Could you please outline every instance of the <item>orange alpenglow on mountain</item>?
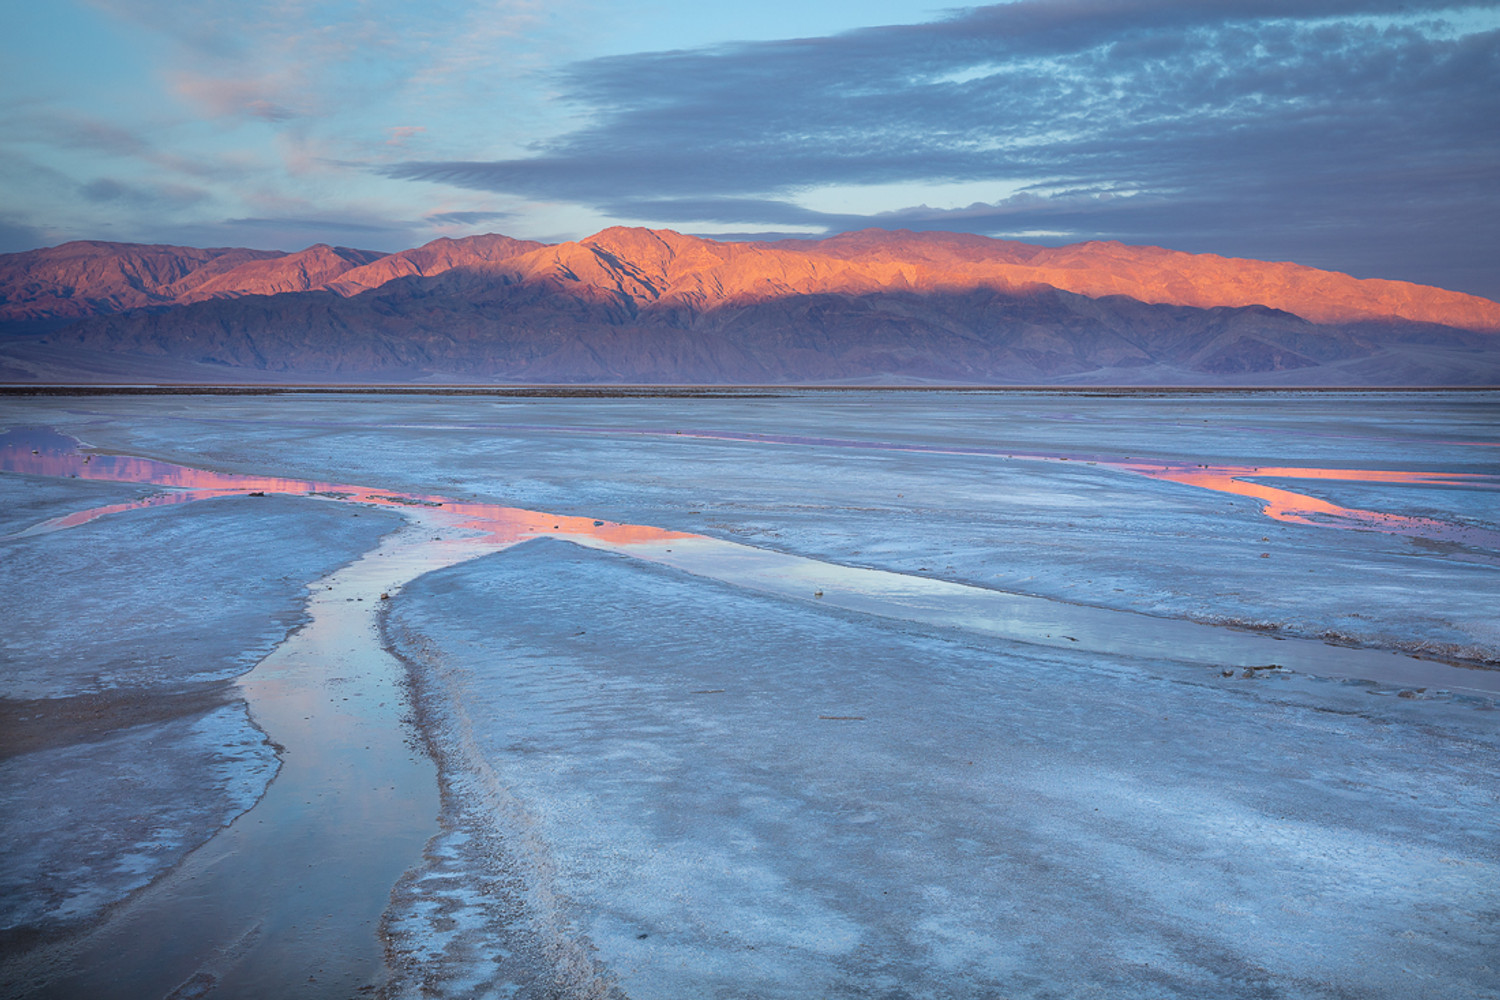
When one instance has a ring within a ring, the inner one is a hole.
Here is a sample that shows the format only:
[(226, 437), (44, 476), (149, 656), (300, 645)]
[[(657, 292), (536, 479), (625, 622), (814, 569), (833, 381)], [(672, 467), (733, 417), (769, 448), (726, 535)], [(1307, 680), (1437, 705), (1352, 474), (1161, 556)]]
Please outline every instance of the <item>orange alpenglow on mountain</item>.
[(495, 235), (440, 240), (392, 255), (319, 245), (294, 253), (82, 242), (0, 258), (0, 380), (15, 382), (178, 382), (792, 384), (1473, 386), (1500, 385), (1500, 304), (1476, 296), (1398, 281), (1365, 280), (1303, 266), (1095, 242), (1054, 248), (964, 234), (861, 231), (817, 241), (719, 242), (661, 230), (615, 227), (583, 240), (547, 245)]
[(177, 295), (176, 301), (184, 303), (219, 297), (234, 297), (244, 295), (272, 295), (287, 292), (301, 292), (321, 288), (351, 270), (384, 258), (385, 254), (319, 244), (299, 252), (271, 259), (249, 261), (197, 284)]
[(967, 234), (866, 230), (816, 241), (718, 242), (661, 230), (613, 227), (581, 241), (547, 245), (495, 235), (440, 240), (392, 255), (320, 245), (292, 254), (235, 249), (217, 250), (87, 242), (0, 257), (0, 319), (83, 315), (228, 297), (319, 290), (352, 296), (403, 277), (450, 276), (461, 283), (491, 279), (569, 287), (574, 295), (589, 287), (640, 303), (678, 303), (695, 309), (808, 294), (950, 293), (982, 288), (1011, 292), (1046, 286), (1094, 298), (1122, 295), (1147, 303), (1210, 308), (1261, 305), (1323, 324), (1392, 318), (1476, 330), (1500, 330), (1500, 304), (1476, 296), (1400, 281), (1358, 278), (1290, 263), (1275, 263), (1100, 241), (1052, 248)]

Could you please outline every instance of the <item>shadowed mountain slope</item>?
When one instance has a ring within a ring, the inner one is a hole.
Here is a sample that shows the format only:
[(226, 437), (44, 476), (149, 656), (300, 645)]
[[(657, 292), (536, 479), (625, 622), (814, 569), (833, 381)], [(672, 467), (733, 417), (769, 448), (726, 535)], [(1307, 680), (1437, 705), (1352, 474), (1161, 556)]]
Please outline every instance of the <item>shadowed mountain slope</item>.
[(98, 294), (45, 292), (46, 273), (20, 281), (19, 254), (0, 259), (0, 317), (32, 318), (49, 303), (105, 303), (88, 319), (7, 351), (11, 378), (106, 377), (105, 372), (163, 372), (162, 378), (355, 380), (455, 378), (474, 381), (731, 383), (868, 381), (1354, 384), (1484, 384), (1500, 381), (1500, 303), (1405, 282), (1358, 279), (1305, 267), (1099, 242), (1052, 248), (961, 234), (864, 231), (815, 242), (723, 243), (662, 231), (616, 227), (581, 241), (547, 245), (492, 236), (445, 240), (389, 256), (318, 245), (300, 253), (222, 260), (237, 251), (123, 248), (113, 268), (94, 250), (90, 273), (133, 289), (121, 274), (151, 273), (134, 293)]

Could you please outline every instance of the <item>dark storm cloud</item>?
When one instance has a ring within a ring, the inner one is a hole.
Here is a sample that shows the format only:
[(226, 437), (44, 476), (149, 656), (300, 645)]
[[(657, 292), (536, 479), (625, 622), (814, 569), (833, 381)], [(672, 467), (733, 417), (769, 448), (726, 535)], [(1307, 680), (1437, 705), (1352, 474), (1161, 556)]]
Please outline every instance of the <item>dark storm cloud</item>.
[[(570, 97), (589, 109), (591, 124), (538, 148), (531, 158), (491, 162), (409, 162), (390, 169), (391, 175), (550, 200), (573, 200), (627, 218), (766, 226), (819, 225), (835, 230), (873, 224), (999, 232), (1039, 229), (1229, 253), (1290, 258), (1370, 274), (1438, 280), (1444, 254), (1458, 264), (1496, 258), (1500, 209), (1500, 38), (1493, 3), (1452, 7), (1371, 0), (1178, 2), (1065, 0), (980, 7), (935, 23), (861, 30), (837, 36), (615, 57), (573, 66), (565, 82)], [(823, 185), (976, 180), (1027, 184), (1048, 197), (943, 213), (915, 208), (877, 216), (828, 216), (796, 205), (794, 192)], [(1470, 264), (1469, 273), (1443, 281), (1500, 294), (1491, 265)]]

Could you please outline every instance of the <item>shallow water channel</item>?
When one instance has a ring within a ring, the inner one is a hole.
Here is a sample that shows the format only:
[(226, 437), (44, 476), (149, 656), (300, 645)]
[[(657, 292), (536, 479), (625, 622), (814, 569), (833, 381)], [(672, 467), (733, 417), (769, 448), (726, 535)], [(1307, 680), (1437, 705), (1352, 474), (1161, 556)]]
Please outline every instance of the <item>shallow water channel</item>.
[(463, 547), (433, 547), (429, 527), (418, 519), (354, 563), (311, 585), (310, 620), (237, 682), (255, 721), (277, 745), (281, 769), (260, 802), (68, 950), (72, 970), (51, 982), (42, 995), (63, 997), (350, 996), (381, 978), (384, 961), (377, 928), (392, 885), (411, 864), (435, 829), (438, 800), (436, 771), (403, 722), (402, 666), (380, 644), (376, 617), (381, 595), (422, 574), (470, 556)]
[[(437, 830), (438, 776), (408, 722), (402, 664), (382, 648), (378, 616), (382, 599), (423, 574), (529, 539), (545, 536), (612, 551), (752, 590), (865, 614), (976, 631), (1025, 642), (1093, 651), (1457, 691), (1500, 693), (1500, 673), (1375, 649), (1353, 648), (1070, 603), (876, 569), (849, 567), (696, 534), (348, 485), (214, 472), (129, 456), (78, 451), (77, 442), (42, 428), (0, 435), (0, 471), (159, 485), (168, 491), (140, 500), (80, 511), (28, 528), (23, 534), (60, 530), (126, 509), (259, 493), (305, 496), (309, 502), (370, 504), (402, 510), (409, 522), (355, 562), (310, 585), (309, 622), (238, 681), (254, 721), (277, 746), (282, 768), (259, 803), (50, 961), (67, 965), (32, 972), (48, 985), (36, 995), (108, 997), (281, 996), (353, 996), (378, 984), (385, 968), (378, 926), (393, 886)], [(1301, 518), (1309, 508), (1284, 489), (1267, 496), (1242, 489), (1244, 470), (1128, 466), (1127, 471), (1257, 497), (1276, 513)], [(1313, 508), (1326, 524), (1455, 537), (1442, 523), (1383, 522), (1379, 513)], [(1316, 478), (1319, 470), (1275, 469), (1262, 472), (1280, 479)]]

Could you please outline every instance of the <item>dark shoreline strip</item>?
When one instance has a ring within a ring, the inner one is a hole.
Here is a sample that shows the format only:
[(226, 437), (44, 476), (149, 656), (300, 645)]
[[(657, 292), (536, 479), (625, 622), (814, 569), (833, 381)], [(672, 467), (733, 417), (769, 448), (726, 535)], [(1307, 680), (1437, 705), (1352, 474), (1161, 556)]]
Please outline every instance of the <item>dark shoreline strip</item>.
[(1203, 385), (1130, 386), (1092, 385), (695, 385), (466, 384), (436, 385), (384, 384), (101, 384), (9, 384), (0, 384), (0, 397), (152, 396), (197, 395), (262, 396), (348, 394), (418, 396), (484, 396), (530, 398), (728, 398), (737, 399), (782, 398), (795, 394), (902, 393), (1010, 394), (1021, 393), (1103, 397), (1139, 397), (1188, 395), (1329, 394), (1486, 393), (1500, 391), (1500, 386), (1225, 386)]

